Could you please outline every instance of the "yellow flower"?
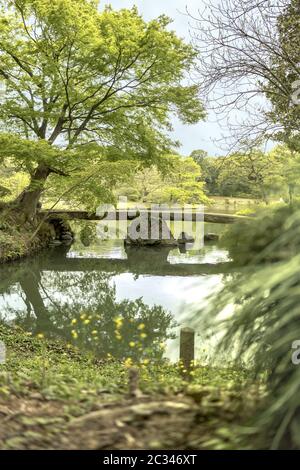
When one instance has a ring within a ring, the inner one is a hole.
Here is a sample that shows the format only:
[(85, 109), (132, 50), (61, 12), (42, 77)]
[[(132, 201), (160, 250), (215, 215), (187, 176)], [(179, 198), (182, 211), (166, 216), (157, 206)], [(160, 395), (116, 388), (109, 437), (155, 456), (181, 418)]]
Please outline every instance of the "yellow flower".
[(84, 320), (86, 318), (86, 314), (81, 314), (80, 317), (81, 320)]
[(129, 346), (131, 347), (135, 347), (135, 343), (136, 344), (134, 341), (130, 341), (132, 342), (129, 342)]
[(145, 333), (141, 333), (140, 336), (140, 338), (145, 339), (147, 336), (147, 334)]
[(124, 362), (125, 367), (131, 367), (133, 364), (133, 362), (131, 358), (127, 358)]
[(67, 343), (66, 347), (69, 349), (73, 346), (69, 343)]
[(76, 330), (72, 330), (71, 333), (73, 338), (76, 339), (78, 338), (78, 332), (77, 334)]
[(86, 319), (82, 322), (85, 324), (89, 324), (90, 322), (90, 320), (88, 319)]
[(150, 361), (148, 359), (144, 359), (143, 362), (144, 365), (148, 365)]
[(77, 319), (73, 318), (75, 319), (72, 319), (71, 324), (74, 325), (77, 323)]
[(44, 334), (43, 333), (39, 333), (36, 335), (38, 339), (43, 339), (44, 338)]
[(122, 339), (122, 337), (119, 331), (118, 330), (114, 330), (116, 331), (114, 332), (117, 339), (120, 340)]
[(138, 326), (138, 330), (143, 330), (145, 328), (145, 324), (143, 323), (142, 323)]
[(123, 320), (122, 317), (116, 317), (114, 320), (114, 321), (116, 328), (116, 329), (120, 329), (121, 328), (123, 324)]
[(97, 335), (98, 331), (97, 333), (97, 330), (93, 330), (92, 333), (92, 335)]

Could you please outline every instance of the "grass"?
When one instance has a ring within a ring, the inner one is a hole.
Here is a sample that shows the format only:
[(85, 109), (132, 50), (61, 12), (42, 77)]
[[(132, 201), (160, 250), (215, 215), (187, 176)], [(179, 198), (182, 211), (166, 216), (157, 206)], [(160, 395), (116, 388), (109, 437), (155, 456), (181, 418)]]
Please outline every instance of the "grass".
[[(139, 383), (136, 397), (130, 397), (129, 388), (129, 376), (133, 368), (113, 359), (101, 360), (59, 342), (51, 342), (41, 338), (33, 338), (20, 329), (0, 323), (0, 339), (5, 343), (7, 352), (6, 364), (0, 365), (0, 413), (4, 414), (7, 424), (0, 429), (0, 448), (61, 448), (61, 435), (67, 435), (64, 447), (92, 448), (92, 438), (84, 444), (68, 433), (68, 426), (79, 418), (83, 424), (80, 431), (81, 439), (88, 435), (92, 425), (89, 420), (93, 413), (102, 408), (109, 409), (112, 414), (120, 413), (127, 424), (135, 406), (140, 407), (139, 413), (150, 413), (151, 403), (159, 407), (159, 415), (166, 406), (188, 406), (189, 410), (193, 410), (193, 421), (201, 402), (201, 412), (207, 417), (201, 423), (207, 433), (206, 439), (216, 443), (207, 446), (220, 446), (221, 438), (216, 445), (217, 429), (226, 427), (233, 421), (237, 423), (246, 416), (258, 397), (258, 389), (253, 393), (253, 381), (247, 371), (230, 368), (222, 369), (203, 367), (196, 367), (191, 383), (185, 381), (177, 364), (164, 363), (139, 366)], [(147, 429), (144, 440), (136, 434), (142, 448), (151, 447), (149, 439), (159, 433), (164, 433), (160, 440), (162, 446), (176, 444), (166, 444), (170, 431), (168, 427), (169, 417), (164, 417), (162, 422), (156, 424), (157, 412), (143, 423), (143, 428)], [(177, 410), (172, 419), (183, 419), (185, 423), (192, 417), (191, 411), (183, 418)], [(129, 432), (136, 433), (136, 423), (133, 419)], [(108, 440), (114, 431), (107, 428)], [(203, 438), (203, 431), (193, 439)], [(248, 396), (250, 383), (252, 388), (251, 397)], [(147, 398), (139, 399), (138, 393)]]
[[(97, 358), (92, 354), (80, 351), (72, 346), (59, 341), (48, 341), (43, 338), (33, 337), (17, 327), (11, 327), (0, 324), (0, 337), (6, 346), (7, 354), (6, 363), (0, 366), (1, 376), (1, 387), (0, 392), (5, 394), (6, 389), (12, 387), (17, 394), (24, 396), (31, 393), (31, 389), (38, 390), (46, 397), (56, 399), (67, 399), (71, 397), (78, 400), (92, 396), (104, 388), (109, 393), (127, 393), (128, 387), (128, 365), (112, 358), (103, 360)], [(152, 364), (140, 366), (140, 385), (143, 391), (150, 392), (181, 391), (185, 384), (182, 378), (179, 367), (166, 361), (159, 364)], [(240, 386), (249, 378), (249, 374), (246, 370), (222, 369), (198, 367), (193, 376), (193, 385), (217, 387), (225, 387)], [(89, 391), (85, 390), (88, 386)]]

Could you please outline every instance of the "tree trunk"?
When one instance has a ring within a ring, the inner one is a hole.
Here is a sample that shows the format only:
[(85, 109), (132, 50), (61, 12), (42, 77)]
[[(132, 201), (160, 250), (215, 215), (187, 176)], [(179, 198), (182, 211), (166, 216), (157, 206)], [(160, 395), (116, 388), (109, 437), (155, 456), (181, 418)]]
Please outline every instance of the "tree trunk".
[(269, 205), (269, 203), (267, 195), (265, 190), (263, 184), (260, 184), (260, 186), (262, 198), (266, 205)]
[(19, 212), (20, 212), (24, 221), (32, 221), (35, 217), (39, 201), (44, 188), (45, 183), (51, 171), (46, 165), (41, 163), (39, 164), (31, 178), (30, 184), (28, 186), (17, 198), (13, 203), (13, 207)]
[(32, 307), (37, 320), (35, 329), (37, 333), (47, 330), (53, 326), (50, 320), (48, 311), (45, 305), (39, 289), (40, 274), (38, 273), (27, 272), (25, 276), (20, 279), (20, 284), (23, 291), (26, 297), (27, 302), (31, 304)]
[(293, 204), (294, 189), (294, 185), (292, 184), (288, 184), (289, 201), (289, 205), (292, 206)]

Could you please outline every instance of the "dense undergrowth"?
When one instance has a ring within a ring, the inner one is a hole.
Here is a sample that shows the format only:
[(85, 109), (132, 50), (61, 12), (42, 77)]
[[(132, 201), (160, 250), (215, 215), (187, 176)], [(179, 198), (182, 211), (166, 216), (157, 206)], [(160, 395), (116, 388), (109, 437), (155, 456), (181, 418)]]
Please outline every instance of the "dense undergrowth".
[(2, 209), (0, 212), (0, 263), (11, 261), (33, 254), (48, 245), (52, 235), (50, 226), (46, 223), (42, 224), (37, 234), (33, 236), (40, 221), (31, 222), (24, 222), (19, 220), (17, 214)]
[(222, 338), (215, 355), (232, 353), (234, 344), (237, 364), (243, 361), (251, 364), (257, 375), (265, 374), (267, 379), (267, 398), (264, 406), (255, 413), (246, 440), (241, 439), (240, 445), (249, 440), (249, 432), (257, 447), (296, 449), (300, 448), (299, 418), (300, 414), (300, 367), (297, 361), (297, 347), (300, 343), (300, 318), (299, 314), (300, 292), (300, 258), (299, 251), (300, 229), (300, 209), (298, 205), (265, 211), (255, 220), (232, 227), (223, 240), (236, 264), (243, 267), (226, 282), (223, 290), (212, 302), (206, 313), (201, 312), (207, 328), (222, 332)]
[(292, 206), (285, 205), (279, 207), (259, 209), (253, 219), (246, 219), (241, 223), (232, 225), (223, 235), (220, 245), (229, 250), (229, 255), (237, 266), (254, 265), (279, 261), (284, 260), (298, 253), (300, 246), (300, 240), (296, 235), (300, 229), (300, 223), (298, 215), (300, 208), (300, 204), (296, 204)]

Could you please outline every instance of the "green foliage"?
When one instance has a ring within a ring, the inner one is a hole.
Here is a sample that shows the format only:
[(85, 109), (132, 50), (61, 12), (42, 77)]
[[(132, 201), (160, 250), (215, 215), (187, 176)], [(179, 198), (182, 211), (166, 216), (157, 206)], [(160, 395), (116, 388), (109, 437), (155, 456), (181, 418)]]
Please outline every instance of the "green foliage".
[(279, 145), (269, 152), (270, 159), (273, 164), (273, 175), (269, 182), (269, 187), (273, 188), (273, 192), (282, 196), (286, 202), (292, 203), (299, 195), (299, 191), (300, 187), (299, 183), (300, 177), (300, 154), (286, 145)]
[(292, 206), (280, 206), (272, 210), (268, 209), (261, 209), (254, 218), (232, 225), (224, 234), (221, 239), (221, 245), (229, 250), (230, 256), (237, 265), (242, 266), (250, 264), (264, 263), (272, 261), (279, 261), (289, 256), (296, 255), (299, 251), (299, 241), (297, 237), (287, 237), (284, 245), (280, 237), (282, 233), (292, 233), (292, 230), (298, 230), (298, 221), (296, 217), (294, 221), (290, 217), (299, 210), (299, 204)]
[[(124, 385), (123, 381), (124, 373), (121, 373), (122, 365), (109, 363), (102, 370), (95, 359), (73, 348), (68, 347), (62, 343), (40, 339), (32, 337), (18, 328), (13, 329), (1, 324), (0, 329), (1, 340), (5, 342), (8, 355), (6, 365), (1, 367), (1, 391), (3, 395), (6, 389), (9, 390), (9, 383), (5, 372), (10, 370), (14, 377), (14, 386), (16, 391), (24, 396), (29, 395), (33, 389), (38, 389), (43, 395), (49, 399), (63, 400), (70, 399), (74, 403), (82, 398), (87, 406), (90, 400), (94, 399), (96, 391), (108, 387), (111, 392), (121, 391)], [(28, 380), (32, 385), (28, 387)]]
[(228, 196), (236, 195), (239, 196), (251, 195), (255, 197), (259, 197), (266, 201), (267, 201), (267, 185), (271, 179), (272, 181), (276, 170), (274, 163), (269, 157), (269, 156), (260, 151), (252, 151), (245, 154), (234, 154), (224, 158), (218, 178), (218, 184), (223, 195)]
[(81, 229), (79, 234), (81, 243), (85, 246), (90, 246), (91, 243), (96, 240), (97, 237), (96, 226), (95, 224), (84, 223)]
[(162, 174), (156, 166), (151, 166), (151, 167), (138, 170), (135, 175), (133, 175), (129, 182), (118, 189), (117, 194), (120, 196), (124, 196), (128, 197), (132, 201), (138, 201), (143, 203), (148, 202), (155, 201), (155, 197), (160, 193), (160, 190), (164, 183)]
[(9, 170), (9, 172), (3, 171), (3, 167), (0, 171), (0, 180), (3, 185), (4, 191), (0, 191), (0, 200), (4, 202), (8, 202), (17, 197), (25, 188), (29, 184), (29, 179), (28, 175), (24, 172), (17, 172)]
[(41, 227), (38, 236), (33, 239), (31, 239), (33, 231), (37, 228), (29, 223), (21, 224), (15, 219), (13, 214), (7, 212), (5, 205), (0, 218), (0, 264), (18, 259), (33, 253), (47, 246), (48, 246), (51, 236), (49, 225), (45, 222)]
[[(53, 175), (69, 174), (67, 182), (62, 184), (67, 189), (81, 182), (81, 191), (70, 192), (68, 198), (75, 194), (75, 205), (82, 192), (84, 203), (89, 198), (94, 205), (94, 199), (102, 199), (106, 190), (119, 181), (119, 174), (126, 174), (127, 161), (135, 160), (155, 163), (174, 145), (166, 135), (171, 126), (171, 113), (176, 113), (183, 122), (195, 123), (204, 117), (203, 109), (198, 99), (198, 88), (194, 85), (183, 84), (185, 74), (193, 68), (196, 54), (192, 46), (186, 44), (168, 29), (169, 19), (163, 16), (146, 23), (136, 9), (114, 11), (110, 7), (99, 13), (97, 2), (86, 0), (57, 0), (17, 1), (0, 1), (0, 43), (1, 59), (0, 76), (5, 86), (5, 91), (0, 104), (0, 117), (3, 127), (8, 133), (1, 136), (0, 162), (12, 157), (17, 170), (23, 171), (32, 176), (33, 183), (29, 189), (34, 192), (38, 184), (43, 190), (46, 178), (34, 181), (34, 172), (40, 165), (46, 165), (53, 180), (48, 184), (57, 185)], [(87, 178), (88, 168), (94, 175)]]
[(205, 196), (204, 189), (204, 185), (201, 181), (201, 170), (198, 164), (191, 158), (181, 158), (175, 155), (170, 157), (172, 169), (165, 179), (167, 186), (162, 190), (161, 195), (162, 193), (161, 200), (172, 203), (179, 203), (183, 204), (187, 203), (194, 204), (208, 202), (208, 198)]
[[(63, 435), (65, 445), (74, 444), (71, 435), (66, 442), (69, 421), (77, 417), (88, 418), (89, 412), (101, 413), (102, 405), (106, 413), (110, 411), (121, 410), (127, 423), (132, 421), (132, 417), (138, 417), (138, 426), (146, 427), (152, 415), (150, 402), (160, 403), (160, 411), (164, 410), (165, 402), (173, 401), (180, 407), (181, 402), (193, 405), (191, 411), (205, 416), (204, 433), (202, 425), (197, 424), (193, 438), (187, 437), (186, 444), (196, 448), (219, 448), (225, 446), (229, 436), (231, 445), (234, 446), (232, 419), (241, 420), (247, 403), (248, 413), (255, 400), (249, 395), (245, 384), (250, 385), (249, 374), (244, 370), (228, 368), (224, 369), (197, 367), (193, 376), (193, 384), (187, 384), (183, 379), (178, 365), (165, 362), (138, 365), (140, 391), (147, 395), (147, 400), (128, 397), (130, 364), (112, 359), (101, 361), (92, 356), (60, 342), (46, 340), (40, 337), (31, 337), (19, 328), (12, 328), (0, 323), (0, 339), (5, 342), (7, 349), (7, 363), (0, 366), (0, 397), (2, 409), (14, 409), (15, 406), (27, 404), (26, 413), (15, 413), (8, 422), (13, 426), (14, 432), (1, 433), (1, 448), (30, 448), (30, 445), (46, 447), (51, 446)], [(154, 422), (154, 431), (159, 433), (158, 426), (168, 429), (168, 419)], [(132, 414), (133, 404), (140, 410), (145, 412), (146, 420), (142, 414)], [(113, 429), (108, 422), (106, 433), (109, 439)], [(88, 429), (89, 423), (80, 429), (83, 433)], [(34, 445), (31, 438), (34, 432)], [(216, 423), (216, 415), (220, 417)], [(172, 418), (171, 426), (175, 426)], [(189, 411), (186, 418), (190, 419)], [(258, 389), (252, 387), (251, 391)]]
[(11, 194), (11, 192), (8, 188), (1, 185), (0, 188), (0, 197), (2, 198), (6, 196)]
[(257, 448), (299, 448), (300, 376), (300, 367), (292, 362), (293, 342), (300, 339), (299, 302), (300, 285), (299, 268), (300, 208), (295, 206), (281, 208), (263, 215), (249, 224), (233, 228), (231, 243), (239, 242), (239, 249), (235, 249), (234, 255), (240, 263), (250, 265), (243, 269), (241, 274), (236, 274), (227, 281), (223, 290), (214, 301), (204, 316), (206, 321), (206, 327), (213, 329), (214, 334), (221, 333), (220, 347), (216, 352), (216, 359), (221, 350), (229, 355), (233, 352), (238, 362), (242, 361), (254, 369), (259, 376), (267, 376), (267, 395), (254, 417), (247, 431), (241, 435), (241, 442), (245, 443), (251, 434), (252, 445)]
[(204, 160), (208, 158), (208, 153), (205, 151), (201, 149), (198, 149), (191, 152), (190, 156), (198, 165), (202, 166), (202, 164), (204, 161)]
[(253, 216), (256, 214), (257, 210), (258, 209), (252, 208), (244, 208), (246, 209), (242, 209), (237, 212), (236, 215)]
[[(278, 43), (275, 48), (270, 48), (270, 59), (271, 65), (270, 69), (272, 74), (267, 82), (261, 85), (264, 92), (272, 104), (272, 110), (267, 114), (273, 124), (278, 128), (279, 123), (282, 130), (277, 132), (277, 136), (278, 140), (287, 144), (292, 150), (300, 151), (299, 127), (300, 120), (299, 103), (299, 75), (300, 26), (299, 15), (299, 5), (297, 0), (289, 0), (285, 5), (277, 21), (278, 37)], [(272, 79), (276, 76), (276, 80)]]
[[(204, 155), (202, 150), (193, 152), (190, 156), (195, 160), (195, 162), (199, 164), (201, 169), (202, 179), (205, 183), (207, 190), (210, 195), (216, 195), (220, 194), (222, 195), (220, 190), (218, 186), (218, 178), (220, 171), (220, 165), (221, 161), (217, 158), (208, 157)], [(198, 157), (200, 153), (200, 158)]]
[[(2, 157), (2, 168), (0, 172), (0, 182), (2, 173), (14, 196), (28, 184), (29, 177), (37, 166), (42, 163), (50, 169), (50, 175), (47, 184), (42, 181), (36, 181), (31, 184), (31, 190), (45, 185), (42, 199), (49, 205), (53, 204), (61, 198), (67, 203), (70, 199), (73, 205), (88, 207), (91, 211), (96, 208), (100, 200), (104, 202), (110, 202), (113, 198), (112, 191), (118, 183), (126, 181), (135, 170), (137, 164), (136, 160), (137, 156), (132, 156), (133, 160), (127, 160), (131, 155), (124, 155), (120, 152), (117, 158), (112, 148), (106, 148), (93, 144), (64, 150), (43, 140), (36, 141), (25, 139), (7, 134), (1, 134), (0, 139), (0, 160)], [(68, 175), (62, 178), (61, 174)]]
[(176, 155), (169, 155), (164, 157), (164, 166), (153, 166), (138, 171), (132, 178), (129, 183), (118, 190), (118, 194), (129, 197), (132, 201), (139, 201), (145, 203), (176, 203), (183, 204), (187, 203), (194, 204), (207, 202), (209, 201), (204, 192), (204, 184), (201, 180), (201, 170), (198, 164), (191, 158), (187, 158)]
[[(7, 350), (7, 360), (6, 365), (1, 366), (1, 380), (0, 393), (5, 393), (5, 389), (9, 389), (11, 383), (5, 372), (12, 374), (14, 391), (24, 396), (29, 395), (32, 391), (38, 389), (46, 398), (60, 400), (70, 399), (73, 403), (82, 401), (83, 408), (97, 397), (97, 392), (105, 388), (108, 393), (115, 394), (115, 398), (127, 392), (128, 376), (127, 377), (128, 363), (116, 360), (112, 357), (105, 361), (101, 361), (90, 355), (62, 342), (44, 339), (39, 336), (33, 337), (18, 327), (12, 328), (2, 323), (0, 323), (0, 339), (5, 342)], [(141, 381), (142, 389), (149, 392), (162, 391), (181, 391), (184, 384), (178, 365), (163, 361), (158, 363), (152, 363), (148, 365), (140, 364)], [(210, 369), (199, 367), (194, 376), (192, 391), (196, 394), (197, 386), (204, 387), (208, 385), (213, 389), (240, 387), (249, 377), (247, 371), (235, 369)]]
[(296, 151), (290, 150), (288, 146), (284, 145), (279, 145), (269, 152), (265, 153), (259, 150), (250, 150), (247, 152), (238, 152), (225, 157), (212, 158), (207, 156), (200, 150), (192, 152), (191, 156), (201, 166), (202, 179), (206, 184), (209, 194), (214, 195), (219, 195), (227, 197), (251, 197), (261, 199), (267, 204), (272, 197), (280, 197), (291, 203), (299, 191), (300, 155)]
[[(30, 264), (30, 270), (25, 269), (18, 274), (18, 282), (25, 296), (26, 301), (23, 307), (14, 309), (14, 323), (33, 334), (42, 333), (45, 337), (55, 339), (59, 338), (79, 348), (83, 351), (93, 351), (95, 356), (103, 358), (112, 357), (122, 361), (129, 359), (137, 363), (146, 360), (157, 361), (161, 360), (164, 352), (165, 343), (168, 339), (173, 338), (173, 329), (175, 325), (172, 315), (159, 305), (149, 306), (141, 298), (133, 301), (129, 300), (118, 300), (115, 286), (113, 282), (113, 273), (107, 274), (93, 269), (86, 271), (82, 259), (82, 272), (58, 272), (47, 275), (40, 270), (39, 265), (32, 260)], [(3, 307), (1, 314), (2, 318), (6, 317), (9, 309), (11, 315), (14, 308)], [(5, 281), (0, 283), (0, 289), (7, 289)], [(35, 313), (30, 316), (29, 312)]]

